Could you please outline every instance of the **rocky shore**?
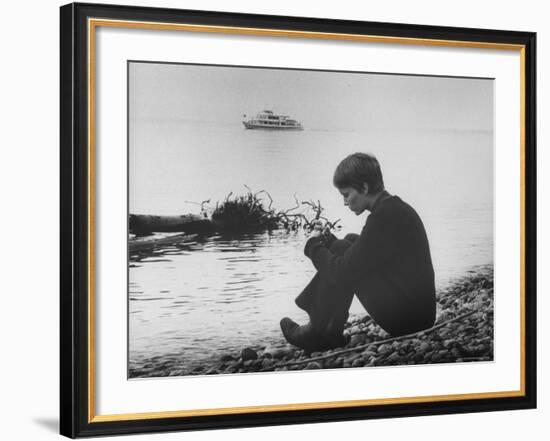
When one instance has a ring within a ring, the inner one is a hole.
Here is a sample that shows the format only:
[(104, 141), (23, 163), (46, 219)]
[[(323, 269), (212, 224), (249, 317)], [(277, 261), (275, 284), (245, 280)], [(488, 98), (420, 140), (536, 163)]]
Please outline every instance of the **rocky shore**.
[(408, 336), (393, 338), (375, 324), (368, 315), (350, 320), (345, 331), (350, 337), (349, 343), (343, 348), (309, 354), (286, 343), (281, 335), (281, 340), (243, 348), (237, 351), (214, 355), (209, 361), (184, 365), (178, 357), (156, 357), (131, 365), (130, 378), (202, 375), (320, 369), (348, 368), (401, 365), (486, 361), (493, 361), (493, 266), (485, 266), (470, 271), (468, 276), (455, 281), (437, 294), (437, 320), (433, 328)]

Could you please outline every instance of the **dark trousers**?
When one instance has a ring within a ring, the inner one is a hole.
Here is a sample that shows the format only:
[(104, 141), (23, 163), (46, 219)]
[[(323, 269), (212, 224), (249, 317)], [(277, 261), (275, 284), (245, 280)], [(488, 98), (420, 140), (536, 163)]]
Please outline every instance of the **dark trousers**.
[[(353, 290), (350, 286), (340, 285), (336, 285), (332, 283), (318, 272), (295, 300), (297, 306), (304, 310), (308, 313), (312, 327), (318, 332), (322, 334), (340, 335), (344, 331), (344, 326), (348, 318), (348, 313), (354, 294)], [(357, 234), (347, 234), (344, 239), (335, 240), (330, 246), (330, 250), (333, 254), (341, 256), (359, 237)]]

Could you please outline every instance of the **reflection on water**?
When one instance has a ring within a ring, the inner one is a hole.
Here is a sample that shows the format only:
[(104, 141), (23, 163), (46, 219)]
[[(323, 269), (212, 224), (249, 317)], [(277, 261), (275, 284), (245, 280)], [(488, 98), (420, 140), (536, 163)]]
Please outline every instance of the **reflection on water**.
[(305, 321), (305, 314), (298, 310), (293, 300), (314, 273), (314, 268), (303, 255), (304, 233), (277, 231), (233, 237), (216, 236), (197, 238), (193, 241), (166, 247), (144, 257), (137, 255), (131, 257), (129, 290), (130, 360), (157, 355), (180, 353), (191, 361), (210, 356), (218, 349), (237, 348), (269, 338), (280, 338), (279, 323), (281, 317), (288, 315)]

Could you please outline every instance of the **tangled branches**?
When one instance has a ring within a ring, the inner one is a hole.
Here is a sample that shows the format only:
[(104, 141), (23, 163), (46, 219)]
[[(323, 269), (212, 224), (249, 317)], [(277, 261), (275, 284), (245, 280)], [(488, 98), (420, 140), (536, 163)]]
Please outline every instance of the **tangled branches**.
[(337, 225), (341, 219), (335, 220), (337, 221), (332, 222), (328, 219), (322, 215), (324, 210), (319, 200), (316, 203), (312, 201), (305, 201), (301, 203), (310, 207), (316, 215), (312, 220), (308, 220), (304, 227), (310, 230), (313, 229), (314, 224), (319, 221), (322, 221), (326, 228), (330, 229), (328, 230), (338, 229), (341, 227)]
[[(294, 194), (295, 206), (286, 210), (278, 211), (273, 208), (273, 200), (270, 194), (264, 190), (254, 192), (245, 184), (247, 191), (244, 195), (234, 196), (232, 192), (227, 195), (222, 203), (217, 202), (213, 209), (209, 208), (210, 200), (200, 202), (201, 213), (205, 218), (211, 211), (211, 219), (217, 230), (228, 232), (235, 232), (273, 230), (282, 228), (292, 231), (300, 229), (312, 230), (316, 222), (321, 221), (331, 230), (340, 228), (338, 224), (340, 219), (333, 222), (323, 216), (324, 209), (319, 201), (299, 201)], [(263, 201), (266, 197), (269, 202)]]

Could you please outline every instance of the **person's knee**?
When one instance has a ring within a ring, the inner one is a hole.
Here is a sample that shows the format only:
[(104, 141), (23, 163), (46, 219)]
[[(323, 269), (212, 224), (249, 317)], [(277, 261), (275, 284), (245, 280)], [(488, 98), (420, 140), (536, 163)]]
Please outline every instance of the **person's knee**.
[(339, 255), (343, 255), (348, 248), (353, 244), (349, 241), (344, 239), (338, 239), (333, 242), (330, 247), (330, 251), (334, 254)]
[(356, 241), (359, 237), (359, 235), (355, 233), (348, 233), (344, 238), (344, 240), (346, 240), (352, 243)]

